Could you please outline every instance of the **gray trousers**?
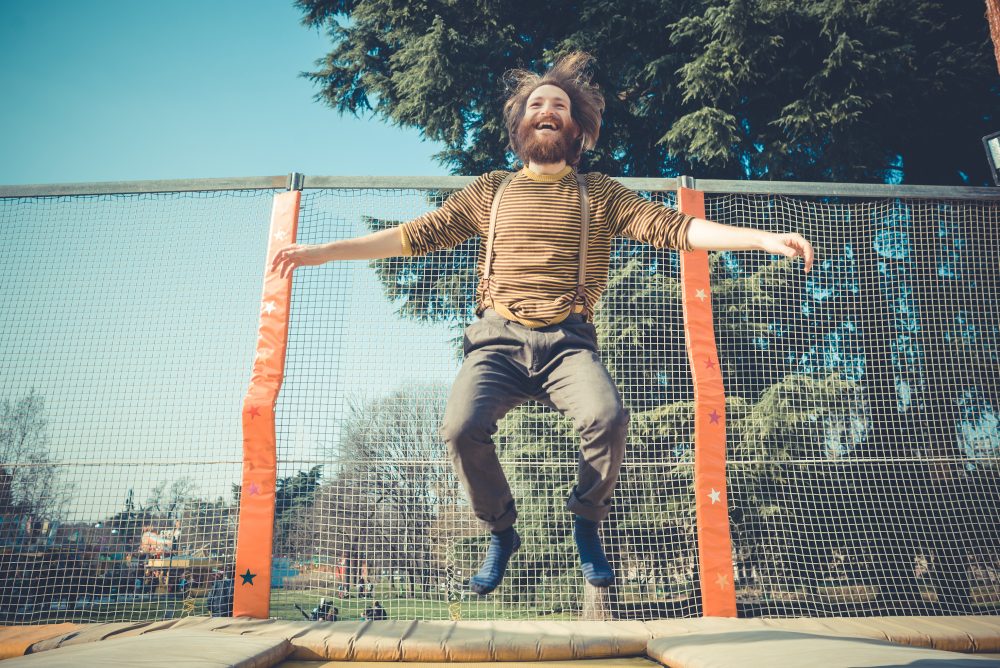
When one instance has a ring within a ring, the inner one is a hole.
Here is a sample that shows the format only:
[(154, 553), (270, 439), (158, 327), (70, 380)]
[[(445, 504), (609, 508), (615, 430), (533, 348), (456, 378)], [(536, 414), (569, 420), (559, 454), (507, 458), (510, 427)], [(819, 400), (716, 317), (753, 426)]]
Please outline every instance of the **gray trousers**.
[(577, 313), (558, 324), (532, 330), (487, 309), (483, 317), (466, 328), (464, 344), (465, 358), (451, 391), (440, 432), (477, 517), (492, 531), (501, 531), (513, 525), (517, 516), (515, 502), (492, 440), (499, 419), (512, 409), (532, 399), (556, 409), (572, 419), (581, 437), (577, 482), (566, 504), (568, 510), (598, 523), (607, 516), (623, 458), (629, 417), (618, 389), (598, 356), (595, 328)]

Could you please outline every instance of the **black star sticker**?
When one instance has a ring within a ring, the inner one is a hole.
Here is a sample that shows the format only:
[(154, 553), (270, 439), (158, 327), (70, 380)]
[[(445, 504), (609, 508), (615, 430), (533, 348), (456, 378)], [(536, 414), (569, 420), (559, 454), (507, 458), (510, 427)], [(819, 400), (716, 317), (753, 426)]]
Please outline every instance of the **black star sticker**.
[(245, 574), (239, 574), (243, 581), (241, 585), (251, 584), (249, 585), (253, 586), (253, 578), (257, 576), (257, 574), (252, 574), (249, 568), (248, 568)]

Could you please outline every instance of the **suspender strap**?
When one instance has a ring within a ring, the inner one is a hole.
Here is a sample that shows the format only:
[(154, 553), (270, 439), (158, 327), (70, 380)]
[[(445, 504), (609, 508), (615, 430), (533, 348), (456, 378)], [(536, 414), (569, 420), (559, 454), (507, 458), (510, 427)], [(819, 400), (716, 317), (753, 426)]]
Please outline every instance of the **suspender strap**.
[(483, 295), (485, 300), (488, 294), (491, 275), (493, 255), (493, 249), (498, 209), (503, 192), (516, 175), (516, 172), (511, 172), (503, 179), (494, 196), (491, 208), (487, 241), (483, 279)]
[[(590, 218), (588, 193), (585, 176), (577, 172), (576, 176), (581, 212), (581, 226), (577, 282), (573, 304), (582, 304), (587, 309), (586, 284), (586, 266)], [(488, 296), (492, 269), (493, 251), (498, 210), (503, 192), (516, 175), (516, 171), (507, 175), (501, 183), (494, 196), (491, 207), (485, 259), (485, 263), (482, 282), (484, 302), (492, 298)]]
[(581, 229), (579, 249), (578, 277), (576, 291), (573, 304), (582, 303), (585, 309), (587, 308), (586, 285), (586, 267), (590, 218), (589, 211), (589, 201), (585, 175), (576, 172), (581, 214)]

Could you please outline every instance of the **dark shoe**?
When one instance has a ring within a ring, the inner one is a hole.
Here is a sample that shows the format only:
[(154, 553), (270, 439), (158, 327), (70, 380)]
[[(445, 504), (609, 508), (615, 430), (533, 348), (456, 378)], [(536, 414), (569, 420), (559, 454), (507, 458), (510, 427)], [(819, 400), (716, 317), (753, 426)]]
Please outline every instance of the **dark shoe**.
[(521, 545), (520, 537), (512, 527), (502, 532), (492, 534), (491, 541), (485, 560), (479, 572), (469, 580), (470, 589), (480, 595), (487, 595), (497, 588), (503, 579), (510, 559)]
[(615, 575), (605, 555), (598, 533), (598, 523), (586, 519), (576, 514), (574, 521), (574, 538), (577, 545), (581, 561), (581, 568), (586, 579), (592, 586), (603, 588), (609, 587), (614, 583)]

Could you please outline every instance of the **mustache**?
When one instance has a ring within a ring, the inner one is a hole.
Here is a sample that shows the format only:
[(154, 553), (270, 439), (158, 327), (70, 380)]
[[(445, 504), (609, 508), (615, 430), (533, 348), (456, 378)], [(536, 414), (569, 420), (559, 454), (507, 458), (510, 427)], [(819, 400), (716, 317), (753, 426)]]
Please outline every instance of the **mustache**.
[[(515, 150), (519, 158), (526, 163), (532, 161), (542, 163), (552, 163), (560, 160), (575, 161), (579, 154), (579, 138), (574, 137), (575, 126), (570, 120), (564, 125), (550, 119), (546, 116), (530, 118), (524, 118), (516, 134), (517, 144)], [(537, 125), (550, 121), (557, 130), (549, 136), (543, 136), (536, 134)]]
[(536, 129), (545, 124), (550, 124), (557, 130), (562, 130), (563, 128), (560, 118), (557, 116), (551, 115), (537, 116), (531, 126)]

